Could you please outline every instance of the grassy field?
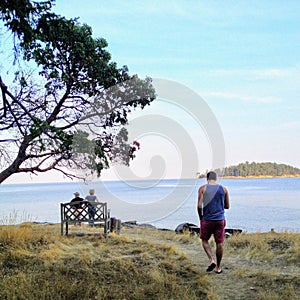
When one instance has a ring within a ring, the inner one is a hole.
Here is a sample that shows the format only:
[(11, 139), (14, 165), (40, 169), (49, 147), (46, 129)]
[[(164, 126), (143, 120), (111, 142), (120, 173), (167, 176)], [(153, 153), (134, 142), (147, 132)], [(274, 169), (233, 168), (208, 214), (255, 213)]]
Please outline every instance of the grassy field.
[[(177, 234), (172, 231), (165, 231), (142, 228), (123, 228), (120, 235), (111, 234), (106, 238), (99, 234), (99, 230), (86, 227), (72, 227), (70, 236), (60, 236), (60, 225), (36, 225), (28, 222), (18, 226), (0, 226), (0, 299), (133, 299), (263, 299), (300, 299), (300, 234), (292, 233), (268, 233), (242, 234), (229, 237), (224, 244), (223, 274), (206, 274), (205, 270), (208, 262), (197, 235)], [(75, 233), (86, 233), (77, 237)]]

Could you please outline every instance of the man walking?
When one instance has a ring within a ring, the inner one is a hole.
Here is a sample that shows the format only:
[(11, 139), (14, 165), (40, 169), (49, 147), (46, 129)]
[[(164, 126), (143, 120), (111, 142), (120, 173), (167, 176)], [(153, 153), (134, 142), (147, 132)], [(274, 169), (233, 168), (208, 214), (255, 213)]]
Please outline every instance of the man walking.
[[(222, 273), (221, 262), (223, 255), (223, 246), (225, 234), (225, 228), (226, 222), (225, 220), (224, 209), (229, 209), (229, 195), (227, 189), (221, 185), (217, 184), (217, 176), (215, 172), (212, 171), (207, 173), (207, 184), (200, 187), (198, 191), (198, 212), (200, 220), (200, 237), (202, 241), (202, 245), (210, 261), (210, 264), (206, 271), (211, 273), (216, 268), (215, 272), (218, 274)], [(211, 235), (214, 235), (214, 239), (216, 244), (216, 260), (214, 259), (209, 242)]]

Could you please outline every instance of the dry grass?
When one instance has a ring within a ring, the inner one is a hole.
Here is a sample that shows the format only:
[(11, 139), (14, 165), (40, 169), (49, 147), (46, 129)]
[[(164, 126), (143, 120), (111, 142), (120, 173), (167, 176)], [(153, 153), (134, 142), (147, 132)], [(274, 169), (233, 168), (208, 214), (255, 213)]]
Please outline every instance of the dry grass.
[[(0, 299), (208, 299), (209, 282), (204, 274), (200, 273), (174, 245), (157, 244), (152, 242), (135, 238), (125, 234), (119, 235), (110, 235), (107, 239), (101, 235), (93, 235), (61, 237), (58, 226), (45, 226), (28, 224), (24, 226), (3, 226), (0, 231), (0, 246), (1, 250), (0, 259), (1, 272), (0, 291)], [(198, 283), (205, 282), (205, 287)]]
[(228, 250), (232, 253), (238, 250), (239, 254), (241, 254), (245, 257), (253, 258), (257, 260), (264, 261), (271, 263), (284, 265), (287, 264), (287, 265), (294, 264), (300, 267), (300, 234), (296, 233), (279, 233), (271, 232), (267, 234), (263, 233), (245, 234), (236, 235), (231, 237), (228, 241)]
[(28, 213), (25, 211), (23, 211), (21, 215), (17, 210), (13, 210), (12, 212), (7, 215), (2, 215), (0, 219), (0, 225), (13, 225), (31, 221), (33, 219), (32, 215)]
[[(29, 223), (17, 226), (0, 226), (0, 299), (208, 299), (212, 300), (225, 299), (258, 299), (262, 300), (275, 299), (296, 299), (300, 297), (300, 250), (300, 234), (292, 233), (272, 233), (240, 234), (227, 239), (224, 246), (223, 275), (205, 274), (207, 260), (197, 236), (188, 233), (178, 235), (173, 232), (138, 228), (132, 229), (123, 228), (120, 235), (111, 234), (106, 238), (94, 228), (70, 228), (73, 235), (60, 237), (60, 225), (36, 225)], [(89, 233), (79, 237), (74, 234), (83, 230)]]
[(243, 234), (234, 236), (227, 240), (226, 252), (229, 257), (236, 256), (237, 261), (232, 273), (238, 280), (242, 280), (246, 285), (248, 294), (256, 295), (258, 299), (263, 300), (290, 299), (298, 299), (300, 295), (300, 262), (299, 260), (300, 234), (296, 233), (279, 233), (272, 232), (268, 233)]

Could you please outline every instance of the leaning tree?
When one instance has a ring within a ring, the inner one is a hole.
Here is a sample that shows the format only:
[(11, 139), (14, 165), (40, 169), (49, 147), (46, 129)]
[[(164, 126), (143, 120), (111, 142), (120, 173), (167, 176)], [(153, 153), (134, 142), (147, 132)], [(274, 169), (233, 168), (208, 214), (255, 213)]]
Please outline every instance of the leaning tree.
[(77, 19), (68, 19), (52, 12), (53, 1), (36, 2), (28, 0), (0, 1), (0, 16), (3, 26), (11, 33), (12, 39), (13, 65), (18, 69), (11, 78), (7, 73), (0, 75), (1, 98), (0, 113), (0, 184), (14, 173), (28, 172), (35, 174), (55, 169), (72, 178), (81, 176), (74, 169), (90, 170), (100, 176), (101, 170), (109, 167), (110, 162), (115, 160), (128, 165), (139, 145), (137, 141), (128, 142), (128, 134), (124, 126), (128, 121), (128, 113), (135, 108), (143, 108), (154, 100), (156, 94), (149, 78), (141, 79), (136, 75), (130, 76), (126, 66), (118, 68), (116, 63), (111, 61), (111, 57), (107, 49), (106, 39), (92, 37), (92, 28), (85, 24), (80, 24)]

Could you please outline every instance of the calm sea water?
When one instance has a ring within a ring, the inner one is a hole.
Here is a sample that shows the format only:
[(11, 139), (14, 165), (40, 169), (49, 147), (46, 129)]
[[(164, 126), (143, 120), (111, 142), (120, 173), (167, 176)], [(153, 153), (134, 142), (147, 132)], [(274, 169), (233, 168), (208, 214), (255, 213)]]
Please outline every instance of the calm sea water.
[[(135, 220), (139, 223), (149, 223), (161, 228), (175, 229), (181, 223), (199, 223), (196, 208), (198, 187), (205, 184), (205, 180), (163, 180), (159, 181), (131, 181), (127, 182), (117, 181), (98, 182), (90, 184), (86, 184), (74, 182), (70, 183), (22, 184), (0, 184), (0, 222), (6, 224), (13, 222), (35, 221), (56, 223), (60, 223), (60, 203), (70, 201), (75, 191), (79, 191), (83, 197), (88, 193), (89, 188), (95, 188), (98, 196), (103, 202), (107, 202), (113, 216), (119, 218), (123, 221)], [(300, 232), (300, 178), (278, 178), (274, 179), (223, 179), (220, 183), (227, 187), (230, 195), (231, 207), (226, 213), (227, 228), (239, 228), (248, 232), (259, 231), (268, 231), (272, 228), (278, 231), (285, 231)]]

